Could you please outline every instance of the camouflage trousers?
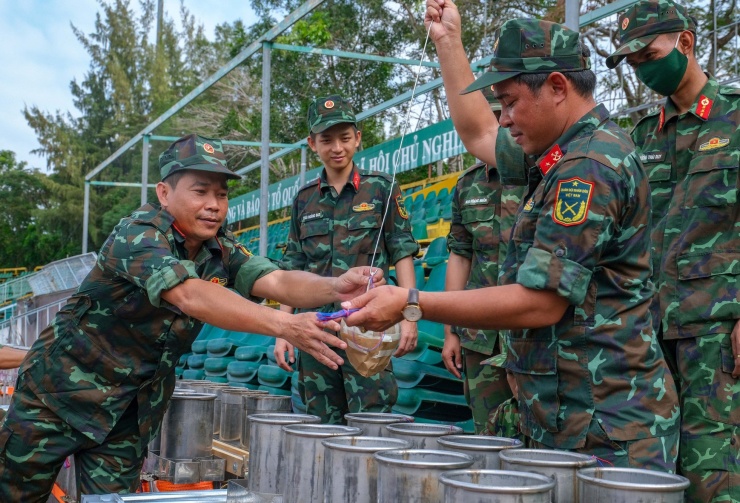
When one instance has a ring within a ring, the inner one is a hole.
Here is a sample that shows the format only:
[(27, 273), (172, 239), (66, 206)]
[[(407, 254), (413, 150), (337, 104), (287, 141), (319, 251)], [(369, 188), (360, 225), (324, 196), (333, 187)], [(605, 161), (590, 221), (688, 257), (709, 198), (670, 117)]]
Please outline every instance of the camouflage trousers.
[(479, 434), (485, 431), (489, 415), (501, 404), (512, 396), (506, 377), (505, 369), (489, 365), (481, 365), (481, 362), (491, 357), (491, 356), (463, 348), (464, 382), (464, 391), (466, 400), (471, 410), (475, 427), (475, 433)]
[[(616, 441), (609, 438), (597, 420), (592, 418), (586, 437), (585, 447), (568, 450), (596, 457), (600, 466), (611, 466), (625, 468), (638, 468), (673, 473), (675, 472), (678, 454), (679, 432), (662, 436), (628, 441)], [(544, 449), (557, 449), (557, 446), (549, 446), (529, 438), (527, 443), (531, 448)]]
[(520, 440), (528, 448), (527, 437), (521, 432), (520, 423), (520, 416), (517, 399), (512, 397), (499, 405), (495, 410), (490, 413), (487, 421), (486, 428), (481, 434), (483, 435), (500, 437)]
[(731, 375), (735, 365), (729, 334), (720, 334), (666, 342), (674, 345), (679, 377), (681, 408), (681, 427), (679, 472), (692, 482), (686, 493), (686, 502), (740, 502), (740, 379), (735, 379)]
[(299, 377), (299, 389), (307, 409), (305, 413), (319, 416), (324, 424), (346, 424), (344, 414), (351, 412), (390, 412), (398, 397), (398, 389), (395, 377), (391, 371), (385, 370), (371, 377), (365, 377), (359, 374), (350, 363), (344, 350), (332, 349), (343, 358), (345, 363), (336, 370), (330, 369), (305, 352), (300, 353), (298, 361)]
[(103, 443), (98, 444), (68, 425), (58, 416), (52, 412), (31, 392), (22, 388), (15, 391), (11, 405), (4, 422), (0, 428), (0, 502), (46, 503), (61, 467), (68, 456), (74, 455), (78, 493), (83, 494), (101, 494), (133, 492), (138, 488), (141, 469), (147, 451), (139, 436), (137, 420), (137, 403), (135, 399)]

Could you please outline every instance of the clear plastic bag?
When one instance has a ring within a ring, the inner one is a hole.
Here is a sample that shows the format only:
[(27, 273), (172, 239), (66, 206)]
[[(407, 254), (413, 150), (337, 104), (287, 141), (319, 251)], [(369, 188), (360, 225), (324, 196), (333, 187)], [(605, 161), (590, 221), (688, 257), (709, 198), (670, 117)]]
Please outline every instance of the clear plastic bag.
[(362, 376), (367, 377), (373, 376), (386, 368), (393, 354), (398, 348), (401, 337), (401, 329), (399, 323), (382, 332), (368, 331), (363, 332), (357, 327), (347, 326), (342, 318), (341, 323), (340, 338), (347, 343), (346, 354), (351, 364)]

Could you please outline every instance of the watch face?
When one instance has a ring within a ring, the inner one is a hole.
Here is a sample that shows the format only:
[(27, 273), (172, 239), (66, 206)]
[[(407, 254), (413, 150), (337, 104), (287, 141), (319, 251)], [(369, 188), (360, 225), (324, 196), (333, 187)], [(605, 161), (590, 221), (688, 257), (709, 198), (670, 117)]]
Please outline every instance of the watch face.
[(415, 305), (407, 305), (402, 311), (404, 318), (408, 321), (416, 322), (422, 318), (422, 312), (420, 308)]

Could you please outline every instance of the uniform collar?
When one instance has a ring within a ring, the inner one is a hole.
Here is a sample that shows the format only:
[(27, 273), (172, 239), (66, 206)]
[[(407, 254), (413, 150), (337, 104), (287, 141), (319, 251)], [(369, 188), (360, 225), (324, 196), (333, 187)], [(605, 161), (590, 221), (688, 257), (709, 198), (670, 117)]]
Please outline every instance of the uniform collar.
[[(361, 178), (357, 165), (353, 162), (353, 166), (346, 184), (350, 186), (357, 192), (359, 191)], [(320, 192), (330, 189), (331, 187), (327, 180), (326, 172), (326, 168), (322, 168), (321, 172), (319, 177), (318, 188)]]
[[(172, 230), (172, 235), (177, 243), (182, 244), (185, 242), (185, 236), (175, 223), (172, 215), (166, 210), (160, 208), (159, 212), (163, 221), (169, 223), (169, 226)], [(223, 255), (223, 249), (218, 238), (224, 236), (225, 234), (223, 227), (218, 230), (217, 236), (215, 238), (211, 238), (204, 242), (196, 260), (197, 261), (204, 249), (210, 250), (212, 255), (213, 251), (217, 251)]]
[[(693, 115), (702, 121), (706, 121), (709, 117), (715, 101), (719, 88), (719, 83), (711, 75), (707, 73), (708, 80), (689, 109), (687, 113)], [(660, 131), (666, 122), (674, 118), (679, 116), (676, 106), (670, 98), (666, 99), (664, 106), (661, 109), (659, 119), (658, 130)]]
[(543, 175), (546, 175), (562, 158), (567, 153), (569, 144), (579, 136), (588, 133), (610, 118), (610, 114), (604, 105), (599, 104), (590, 111), (575, 123), (559, 137), (557, 141), (542, 155), (538, 159), (536, 163)]

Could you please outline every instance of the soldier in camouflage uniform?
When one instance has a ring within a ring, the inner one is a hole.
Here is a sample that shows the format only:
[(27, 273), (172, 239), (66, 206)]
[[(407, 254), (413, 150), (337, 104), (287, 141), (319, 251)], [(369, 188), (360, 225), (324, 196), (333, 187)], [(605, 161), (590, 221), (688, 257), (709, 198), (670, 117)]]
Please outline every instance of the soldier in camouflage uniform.
[[(629, 136), (610, 120), (608, 110), (594, 102), (595, 75), (590, 71), (589, 50), (581, 44), (579, 34), (559, 24), (535, 20), (506, 21), (498, 33), (490, 70), (474, 83), (460, 40), (460, 16), (448, 0), (427, 0), (427, 16), (438, 53), (453, 122), (470, 153), (504, 171), (508, 166), (498, 164), (498, 150), (520, 148), (525, 154), (538, 156), (536, 164), (527, 171), (527, 193), (517, 214), (499, 286), (461, 292), (422, 293), (418, 301), (426, 319), (481, 328), (510, 329), (506, 336), (507, 358), (505, 365), (516, 377), (522, 431), (536, 447), (565, 449), (595, 455), (617, 466), (674, 470), (677, 451), (679, 414), (676, 388), (653, 329), (649, 308), (652, 293), (649, 232), (650, 195), (646, 177)], [(406, 290), (385, 286), (342, 305), (363, 308), (346, 320), (375, 330), (396, 319), (407, 298)], [(492, 84), (502, 105), (501, 128), (480, 93), (460, 95)]]
[[(293, 202), (288, 243), (281, 266), (291, 270), (304, 270), (328, 277), (342, 275), (349, 267), (373, 265), (387, 272), (389, 266), (395, 265), (398, 282), (408, 287), (415, 285), (413, 259), (419, 248), (411, 234), (410, 226), (398, 186), (391, 184), (391, 178), (379, 172), (361, 172), (352, 159), (361, 139), (354, 113), (349, 103), (338, 94), (314, 100), (308, 110), (309, 145), (325, 165), (319, 178), (300, 189)], [(300, 389), (309, 414), (315, 414), (322, 418), (322, 423), (337, 424), (344, 422), (344, 414), (350, 412), (390, 412), (397, 399), (397, 384), (391, 370), (387, 369), (370, 377), (361, 376), (348, 361), (337, 370), (327, 369), (309, 355), (301, 354), (298, 363)], [(415, 323), (403, 323), (402, 336), (396, 356), (401, 356), (415, 347), (417, 335)], [(277, 361), (282, 368), (293, 370), (285, 359), (286, 352), (291, 363), (295, 361), (293, 347), (279, 340), (274, 348)], [(326, 304), (319, 311), (330, 312), (340, 309), (339, 304)], [(290, 305), (281, 307), (292, 312)], [(372, 257), (377, 244), (377, 253)]]
[[(521, 185), (502, 185), (496, 167), (479, 163), (465, 171), (458, 180), (452, 202), (452, 222), (447, 241), (450, 252), (446, 275), (446, 291), (478, 288), (497, 285), (499, 266), (504, 260), (509, 237), (524, 189)], [(505, 369), (480, 363), (500, 351), (497, 331), (478, 330), (445, 325), (445, 340), (441, 356), (446, 367), (456, 377), (461, 378), (460, 370), (464, 370), (464, 383), (465, 397), (472, 412), (476, 433), (481, 433), (485, 429), (489, 414), (512, 395), (505, 377)], [(482, 89), (495, 113), (500, 113), (500, 105), (493, 97), (493, 92), (490, 87)]]
[(228, 170), (220, 141), (189, 134), (171, 145), (160, 157), (161, 182), (156, 186), (160, 205), (147, 204), (121, 220), (101, 248), (97, 262), (79, 288), (32, 347), (22, 365), (10, 408), (0, 431), (0, 502), (45, 502), (64, 459), (74, 454), (80, 494), (94, 494), (135, 491), (149, 441), (156, 435), (175, 384), (174, 367), (193, 342), (205, 322), (230, 330), (296, 336), (292, 341), (333, 367), (343, 362), (326, 345), (346, 346), (326, 332), (313, 314), (291, 316), (246, 300), (267, 296), (303, 306), (321, 304), (363, 292), (370, 272), (354, 270), (341, 279), (327, 279), (305, 273), (281, 271), (267, 259), (253, 256), (222, 227), (228, 208), (227, 178), (240, 178)]
[(738, 281), (740, 274), (740, 244), (738, 192), (740, 185), (740, 89), (719, 85), (714, 78), (703, 72), (694, 54), (696, 41), (696, 22), (682, 6), (667, 0), (639, 2), (620, 16), (618, 24), (621, 45), (607, 60), (607, 65), (614, 68), (624, 57), (645, 84), (656, 92), (667, 97), (665, 104), (639, 121), (632, 133), (650, 182), (652, 193), (652, 233), (654, 281), (658, 289), (652, 304), (653, 318), (669, 360), (675, 362), (679, 384), (682, 414), (681, 421), (680, 472), (692, 481), (686, 495), (689, 501), (701, 502), (740, 501), (740, 304)]

